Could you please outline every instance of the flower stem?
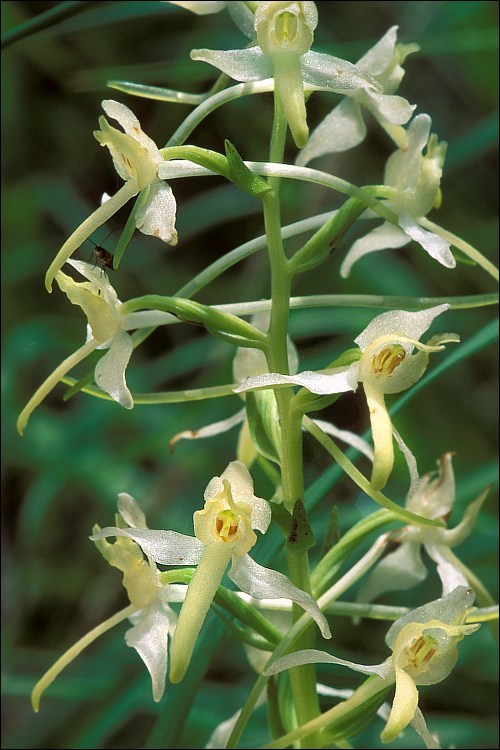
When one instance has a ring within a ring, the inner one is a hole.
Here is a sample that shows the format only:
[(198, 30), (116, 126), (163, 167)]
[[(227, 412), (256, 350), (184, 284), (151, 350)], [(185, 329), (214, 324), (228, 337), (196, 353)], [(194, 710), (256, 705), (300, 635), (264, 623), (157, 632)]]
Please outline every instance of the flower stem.
[[(287, 340), (292, 276), (288, 259), (285, 253), (282, 241), (280, 199), (280, 176), (275, 176), (268, 179), (271, 190), (263, 195), (264, 220), (269, 252), (271, 279), (271, 313), (268, 334), (268, 364), (271, 371), (289, 374)], [(294, 393), (292, 388), (275, 389), (282, 436), (281, 463), (283, 498), (283, 505), (291, 514), (296, 502), (304, 498), (302, 449), (301, 418), (293, 413), (291, 406)], [(320, 712), (316, 688), (316, 674), (314, 665), (305, 665), (289, 671), (297, 722), (302, 724), (316, 718)], [(307, 551), (296, 552), (287, 548), (289, 575), (293, 583), (309, 593), (311, 589), (308, 555)], [(286, 122), (279, 98), (275, 96), (275, 114), (270, 149), (270, 161), (279, 163), (283, 161), (286, 134)], [(295, 648), (313, 648), (315, 636), (314, 627), (310, 626), (300, 636)], [(319, 746), (313, 737), (309, 737), (307, 747), (312, 748)], [(293, 617), (296, 621), (302, 612), (294, 605)]]

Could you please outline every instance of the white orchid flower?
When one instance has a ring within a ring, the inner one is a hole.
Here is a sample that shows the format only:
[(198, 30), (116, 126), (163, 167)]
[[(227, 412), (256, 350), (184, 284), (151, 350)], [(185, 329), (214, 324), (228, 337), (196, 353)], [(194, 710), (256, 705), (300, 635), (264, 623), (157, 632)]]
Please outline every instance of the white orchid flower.
[[(32, 692), (32, 703), (35, 711), (39, 710), (40, 699), (43, 693), (66, 666), (70, 663), (94, 640), (119, 622), (129, 619), (133, 626), (125, 635), (126, 644), (135, 649), (145, 664), (151, 676), (154, 701), (160, 701), (163, 695), (168, 664), (168, 639), (172, 634), (177, 618), (169, 603), (183, 601), (182, 587), (160, 583), (158, 568), (150, 556), (146, 562), (140, 546), (131, 539), (121, 537), (113, 545), (104, 540), (96, 541), (96, 546), (107, 561), (123, 573), (123, 584), (127, 591), (130, 605), (92, 630), (69, 649), (47, 672), (38, 682)], [(145, 516), (133, 498), (125, 492), (118, 495), (118, 512), (116, 519), (118, 525), (147, 529)], [(94, 534), (100, 531), (99, 526), (94, 526)]]
[[(472, 533), (479, 511), (487, 495), (487, 490), (467, 507), (460, 523), (452, 529), (415, 525), (408, 525), (398, 532), (395, 539), (399, 544), (398, 548), (378, 562), (357, 595), (357, 600), (368, 602), (391, 590), (407, 590), (418, 584), (427, 577), (428, 571), (422, 560), (421, 553), (422, 547), (437, 566), (437, 571), (442, 582), (443, 596), (449, 593), (458, 586), (468, 586), (467, 578), (461, 570), (461, 566), (451, 549), (460, 544)], [(453, 453), (447, 453), (440, 459), (438, 476), (433, 472), (422, 477), (415, 492), (409, 495), (405, 505), (407, 509), (424, 517), (435, 520), (446, 520), (452, 510), (455, 499), (455, 482), (452, 461)]]
[(17, 429), (22, 434), (33, 411), (44, 399), (69, 371), (96, 349), (108, 349), (107, 353), (98, 361), (94, 373), (94, 378), (97, 385), (124, 408), (131, 409), (134, 405), (133, 399), (125, 380), (125, 373), (133, 348), (132, 338), (128, 332), (131, 330), (170, 323), (173, 317), (167, 313), (159, 311), (140, 311), (126, 314), (122, 313), (122, 304), (103, 270), (84, 262), (70, 259), (66, 262), (77, 270), (87, 281), (78, 283), (60, 270), (56, 275), (56, 281), (71, 303), (81, 307), (87, 318), (87, 339), (85, 344), (61, 363), (40, 386), (19, 415)]
[(137, 118), (129, 108), (122, 104), (113, 100), (103, 100), (102, 106), (106, 114), (120, 124), (124, 132), (118, 130), (109, 124), (105, 117), (99, 118), (100, 130), (94, 131), (94, 135), (101, 145), (109, 148), (117, 174), (126, 182), (113, 196), (107, 198), (98, 209), (79, 226), (63, 245), (48, 269), (45, 282), (49, 293), (56, 274), (76, 249), (99, 227), (103, 224), (133, 197), (141, 193), (142, 200), (135, 216), (136, 227), (144, 234), (156, 236), (164, 242), (173, 245), (177, 244), (178, 237), (175, 228), (176, 202), (170, 187), (163, 179), (163, 175), (175, 175), (175, 166), (165, 162), (159, 150), (152, 139), (144, 133)]
[(196, 49), (191, 52), (192, 59), (207, 62), (236, 80), (242, 82), (266, 80), (273, 78), (275, 89), (297, 147), (302, 148), (307, 144), (308, 130), (304, 97), (304, 89), (316, 89), (345, 94), (364, 89), (379, 93), (383, 88), (373, 77), (360, 68), (347, 61), (328, 55), (311, 51), (314, 33), (318, 20), (317, 10), (314, 2), (263, 2), (257, 3), (254, 18), (254, 32), (257, 44), (246, 49), (225, 51), (205, 49)]
[(257, 598), (289, 598), (306, 610), (318, 625), (325, 639), (330, 637), (329, 627), (324, 616), (311, 596), (294, 586), (288, 578), (279, 572), (264, 567), (255, 562), (248, 554), (257, 541), (254, 528), (265, 534), (271, 520), (271, 510), (265, 500), (254, 495), (253, 480), (243, 463), (236, 461), (230, 463), (221, 476), (213, 478), (205, 490), (203, 510), (194, 512), (194, 537), (173, 532), (136, 529), (105, 528), (91, 538), (96, 540), (111, 536), (126, 536), (136, 541), (146, 554), (158, 563), (166, 565), (198, 565), (188, 587), (185, 600), (180, 613), (170, 652), (171, 662), (169, 677), (173, 683), (181, 681), (189, 664), (194, 646), (213, 598), (227, 568), (231, 564), (228, 576), (242, 591)]
[(234, 391), (243, 392), (251, 389), (291, 384), (301, 386), (318, 395), (324, 395), (357, 390), (358, 383), (362, 383), (369, 408), (374, 448), (374, 460), (371, 482), (374, 489), (382, 489), (388, 480), (394, 462), (393, 431), (391, 420), (384, 402), (384, 395), (398, 393), (409, 388), (421, 378), (428, 366), (429, 353), (442, 350), (444, 343), (460, 341), (456, 334), (443, 334), (433, 337), (426, 345), (418, 341), (431, 325), (434, 319), (448, 309), (449, 305), (443, 304), (426, 310), (414, 312), (390, 311), (377, 316), (355, 340), (360, 350), (360, 358), (350, 365), (317, 372), (305, 371), (296, 375), (284, 375), (277, 373), (269, 373), (248, 379)]
[[(340, 272), (343, 277), (347, 277), (354, 263), (367, 254), (385, 249), (402, 247), (414, 240), (434, 259), (447, 268), (454, 268), (456, 264), (449, 242), (439, 235), (423, 228), (421, 222), (433, 207), (438, 208), (441, 202), (440, 182), (447, 144), (443, 142), (439, 143), (436, 134), (430, 134), (431, 118), (424, 113), (413, 118), (408, 129), (407, 146), (393, 153), (387, 161), (385, 170), (386, 204), (398, 217), (398, 226), (386, 222), (355, 242), (348, 252), (341, 266)], [(372, 218), (372, 213), (364, 214), (368, 218)]]
[(408, 45), (396, 44), (398, 26), (393, 26), (355, 65), (372, 76), (382, 87), (381, 93), (369, 88), (355, 90), (347, 95), (323, 120), (312, 133), (306, 146), (300, 153), (296, 161), (297, 165), (304, 166), (314, 159), (328, 153), (343, 152), (356, 146), (364, 140), (367, 131), (362, 112), (363, 108), (368, 109), (399, 147), (404, 149), (407, 145), (407, 134), (402, 126), (410, 120), (416, 105), (412, 105), (403, 97), (394, 95), (405, 73), (402, 66), (407, 56), (420, 48), (414, 44)]
[[(462, 585), (445, 596), (411, 611), (393, 623), (386, 636), (386, 642), (393, 654), (380, 665), (360, 665), (314, 649), (295, 652), (277, 660), (264, 671), (264, 675), (271, 675), (303, 664), (324, 663), (343, 665), (367, 675), (375, 676), (371, 682), (363, 686), (365, 700), (387, 686), (395, 685), (396, 689), (389, 717), (381, 736), (382, 742), (392, 742), (411, 723), (422, 736), (427, 748), (440, 748), (438, 744), (428, 731), (423, 716), (418, 708), (418, 686), (441, 683), (451, 672), (458, 657), (457, 645), (465, 636), (475, 632), (480, 624), (465, 624), (466, 619), (473, 610), (474, 592)], [(321, 720), (324, 731), (328, 733), (328, 723), (349, 709), (349, 699), (322, 715)], [(353, 697), (356, 701), (356, 691)]]

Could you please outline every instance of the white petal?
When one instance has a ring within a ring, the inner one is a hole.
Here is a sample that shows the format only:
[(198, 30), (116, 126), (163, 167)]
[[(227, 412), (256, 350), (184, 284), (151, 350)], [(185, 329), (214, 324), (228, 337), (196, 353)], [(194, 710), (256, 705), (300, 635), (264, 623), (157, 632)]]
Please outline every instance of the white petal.
[(70, 258), (65, 262), (74, 268), (85, 278), (96, 286), (104, 300), (111, 306), (117, 308), (120, 303), (115, 290), (110, 283), (107, 275), (99, 266), (76, 260)]
[(164, 692), (168, 661), (169, 614), (174, 613), (155, 600), (151, 605), (129, 618), (134, 622), (134, 626), (126, 632), (125, 639), (128, 646), (136, 649), (147, 668), (151, 676), (152, 683), (153, 697), (156, 702), (160, 701)]
[(241, 714), (242, 709), (238, 709), (230, 718), (218, 724), (213, 731), (206, 745), (204, 746), (205, 750), (219, 750), (227, 745), (227, 742)]
[[(462, 543), (472, 532), (476, 523), (479, 512), (489, 493), (488, 486), (473, 502), (468, 505), (459, 524), (452, 529), (446, 529), (442, 530), (440, 535), (444, 543), (449, 547), (453, 547)], [(455, 496), (453, 494), (453, 501)]]
[(342, 277), (346, 278), (349, 274), (354, 263), (364, 256), (373, 252), (388, 249), (398, 248), (408, 244), (409, 240), (404, 231), (388, 222), (384, 223), (363, 237), (354, 242), (341, 265), (340, 272)]
[(362, 142), (366, 134), (366, 127), (362, 118), (359, 104), (351, 98), (344, 98), (332, 111), (313, 131), (306, 146), (299, 154), (295, 164), (303, 167), (313, 159), (328, 153), (342, 152), (352, 148)]
[(434, 259), (447, 268), (456, 268), (456, 261), (450, 249), (450, 245), (445, 239), (434, 233), (424, 229), (414, 221), (408, 213), (402, 211), (399, 215), (399, 225), (410, 238), (419, 243), (424, 250)]
[(462, 624), (465, 613), (472, 607), (475, 597), (474, 591), (470, 587), (459, 586), (447, 595), (418, 607), (404, 615), (392, 624), (387, 633), (385, 639), (386, 644), (392, 649), (399, 634), (406, 625), (416, 623), (426, 623), (432, 620), (438, 620), (445, 624), (452, 625), (458, 622)]
[(254, 15), (244, 2), (230, 0), (226, 4), (231, 18), (241, 32), (251, 39), (255, 39)]
[(448, 515), (452, 510), (456, 495), (456, 487), (452, 461), (454, 453), (448, 452), (441, 457), (438, 463), (440, 473), (436, 476), (435, 472), (426, 473), (420, 480), (417, 493), (408, 496), (406, 503), (406, 509), (431, 519), (438, 519)]
[(393, 55), (397, 39), (397, 34), (398, 26), (395, 25), (388, 30), (384, 36), (357, 61), (357, 66), (374, 76), (376, 76), (384, 72), (391, 62)]
[(128, 409), (132, 409), (134, 405), (132, 396), (126, 384), (125, 377), (125, 372), (133, 350), (133, 344), (130, 335), (124, 331), (119, 330), (112, 339), (109, 350), (98, 362), (95, 368), (94, 375), (95, 381), (99, 388), (108, 394), (123, 407)]
[(350, 445), (366, 456), (369, 460), (373, 462), (373, 450), (368, 442), (356, 434), (350, 431), (337, 428), (331, 423), (324, 420), (316, 419), (311, 420), (327, 434), (332, 436)]
[(295, 375), (288, 376), (277, 373), (268, 373), (245, 380), (238, 388), (234, 389), (235, 392), (242, 392), (258, 388), (289, 384), (302, 386), (315, 394), (321, 395), (339, 393), (349, 391), (355, 391), (357, 387), (357, 380), (358, 364), (354, 362), (351, 366), (332, 368), (330, 375), (312, 371), (304, 371)]
[(410, 119), (417, 105), (410, 105), (408, 101), (404, 97), (367, 91), (365, 94), (366, 100), (365, 105), (376, 115), (392, 124), (401, 125), (406, 124)]
[(219, 12), (225, 8), (228, 4), (226, 1), (216, 0), (204, 0), (178, 1), (170, 0), (170, 3), (181, 7), (199, 15), (213, 14)]
[[(406, 461), (410, 477), (410, 488), (408, 494), (408, 498), (413, 497), (420, 484), (420, 476), (419, 476), (417, 464), (415, 456), (406, 444), (401, 436), (393, 425), (393, 434), (400, 449), (403, 454)], [(409, 508), (408, 503), (405, 507)]]
[(118, 511), (128, 525), (135, 528), (147, 529), (148, 528), (145, 516), (141, 508), (132, 496), (127, 493), (119, 493), (118, 498)]
[(426, 568), (422, 561), (420, 551), (420, 543), (403, 542), (395, 551), (388, 554), (378, 563), (360, 589), (355, 600), (365, 602), (371, 602), (387, 591), (407, 590), (415, 586), (426, 578), (428, 573)]
[[(380, 378), (379, 383), (382, 391), (386, 394), (392, 394), (399, 393), (406, 390), (419, 381), (427, 368), (428, 364), (429, 356), (428, 352), (420, 351), (415, 354), (408, 354), (402, 362), (393, 371), (388, 377)], [(402, 339), (401, 344), (408, 351), (413, 348), (413, 344), (405, 343)]]
[[(227, 742), (236, 723), (241, 713), (242, 709), (238, 709), (230, 718), (217, 725), (212, 734), (208, 742), (205, 746), (205, 750), (219, 750), (227, 745)], [(261, 706), (266, 702), (267, 698), (265, 687), (264, 687), (255, 703), (254, 710)], [(241, 3), (234, 3), (238, 5)], [(256, 651), (258, 649), (252, 649)]]
[(138, 119), (128, 107), (114, 100), (103, 100), (102, 106), (107, 115), (118, 122), (126, 133), (144, 148), (154, 162), (158, 163), (163, 160), (156, 145), (152, 139), (144, 133)]
[(369, 675), (378, 675), (385, 678), (389, 672), (388, 661), (378, 665), (362, 665), (335, 657), (326, 652), (314, 649), (304, 649), (282, 657), (273, 662), (269, 668), (264, 670), (263, 675), (269, 676), (297, 666), (320, 663), (335, 664), (347, 667), (361, 673)]
[(390, 311), (377, 316), (362, 332), (354, 341), (363, 351), (376, 339), (382, 336), (396, 333), (400, 333), (410, 338), (417, 340), (429, 329), (434, 319), (450, 308), (448, 304), (442, 304), (425, 310), (413, 312), (401, 311)]
[(200, 49), (192, 50), (190, 55), (193, 60), (203, 61), (212, 65), (236, 80), (242, 82), (263, 80), (273, 76), (273, 68), (271, 60), (263, 54), (259, 47), (250, 47), (252, 48), (241, 50), (230, 50), (226, 51), (205, 49)]
[(169, 442), (171, 450), (177, 442), (182, 439), (200, 439), (209, 438), (226, 432), (244, 421), (246, 413), (245, 408), (235, 414), (225, 419), (194, 430), (188, 430), (177, 433)]
[(352, 63), (323, 53), (314, 52), (310, 50), (301, 57), (301, 65), (304, 83), (326, 88), (337, 93), (349, 93), (361, 89), (372, 89), (376, 91), (382, 91), (381, 86), (374, 78)]
[(176, 210), (176, 203), (175, 198), (171, 189), (167, 183), (156, 179), (149, 187), (149, 192), (147, 201), (137, 212), (135, 219), (137, 228), (144, 234), (154, 236), (171, 245), (176, 245), (178, 241), (178, 236), (175, 228)]
[(460, 570), (454, 564), (453, 555), (450, 560), (448, 557), (450, 550), (446, 546), (433, 543), (430, 541), (425, 543), (425, 548), (430, 557), (437, 563), (437, 571), (442, 583), (443, 590), (442, 594), (445, 596), (454, 590), (457, 586), (468, 586), (468, 580)]
[(311, 596), (298, 588), (285, 576), (280, 572), (263, 567), (257, 563), (247, 554), (239, 558), (234, 558), (228, 576), (242, 591), (258, 599), (271, 598), (281, 598), (290, 599), (301, 606), (309, 614), (319, 627), (324, 638), (330, 638), (331, 634), (327, 621), (317, 604)]
[(426, 114), (419, 114), (412, 120), (407, 131), (407, 148), (403, 150), (399, 149), (390, 156), (386, 164), (384, 181), (386, 185), (391, 186), (401, 193), (405, 191), (413, 192), (417, 189), (421, 174), (422, 152), (428, 141), (431, 127), (431, 118)]
[[(271, 521), (271, 512), (269, 504), (265, 499), (255, 496), (253, 480), (246, 466), (240, 461), (232, 461), (228, 466), (219, 479), (221, 491), (223, 489), (222, 480), (227, 479), (231, 486), (231, 491), (235, 502), (245, 503), (251, 506), (251, 518), (252, 528), (258, 530), (262, 533), (266, 532)], [(205, 491), (205, 501), (209, 496), (213, 497), (213, 491), (217, 485), (211, 483), (215, 481), (213, 479)]]
[(141, 548), (145, 554), (157, 563), (165, 565), (197, 565), (201, 557), (204, 547), (196, 538), (173, 531), (134, 529), (124, 529), (116, 527), (105, 527), (89, 538), (94, 541), (111, 536), (123, 536), (133, 539)]
[(430, 733), (426, 725), (425, 719), (420, 709), (417, 707), (414, 717), (410, 723), (410, 724), (418, 733), (422, 738), (427, 749), (428, 750), (441, 750), (441, 745), (437, 737)]

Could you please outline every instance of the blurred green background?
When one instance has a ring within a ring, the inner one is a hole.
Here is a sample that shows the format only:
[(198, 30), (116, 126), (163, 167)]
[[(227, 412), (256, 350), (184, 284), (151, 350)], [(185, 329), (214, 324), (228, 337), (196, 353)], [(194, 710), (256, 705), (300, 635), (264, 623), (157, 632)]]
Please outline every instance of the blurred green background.
[[(201, 504), (205, 484), (234, 458), (236, 431), (207, 441), (179, 443), (171, 456), (168, 441), (177, 431), (197, 427), (233, 414), (241, 405), (236, 397), (187, 404), (136, 407), (131, 413), (82, 393), (64, 404), (61, 384), (34, 414), (22, 440), (15, 431), (15, 418), (34, 390), (59, 362), (84, 342), (83, 316), (56, 289), (50, 298), (43, 287), (44, 271), (68, 235), (98, 205), (102, 192), (114, 193), (121, 183), (107, 154), (93, 138), (103, 98), (114, 98), (133, 108), (145, 130), (161, 147), (191, 108), (134, 98), (106, 88), (106, 80), (117, 78), (195, 92), (206, 91), (215, 76), (212, 67), (188, 59), (192, 47), (237, 48), (247, 43), (225, 13), (201, 17), (161, 2), (81, 2), (78, 14), (5, 47), (2, 66), (3, 264), (3, 461), (2, 484), (3, 613), (3, 748), (55, 748), (203, 747), (216, 724), (230, 716), (240, 705), (253, 681), (241, 647), (230, 637), (222, 642), (196, 695), (205, 664), (202, 655), (184, 684), (168, 688), (159, 706), (152, 702), (149, 678), (136, 652), (124, 645), (125, 624), (106, 634), (74, 662), (43, 699), (40, 715), (33, 714), (28, 698), (35, 681), (71, 643), (126, 604), (119, 573), (105, 564), (88, 538), (94, 523), (111, 524), (119, 491), (131, 492), (145, 508), (150, 526), (192, 533), (192, 514)], [(314, 49), (355, 61), (394, 24), (399, 25), (399, 41), (419, 43), (422, 51), (408, 58), (400, 93), (433, 117), (433, 130), (450, 145), (443, 181), (443, 206), (431, 218), (465, 239), (494, 261), (497, 249), (498, 25), (496, 2), (409, 2), (320, 2)], [(496, 349), (490, 343), (445, 372), (412, 398), (394, 421), (415, 452), (421, 473), (431, 471), (442, 452), (455, 451), (458, 497), (451, 523), (487, 484), (496, 484), (497, 430)], [(179, 243), (176, 249), (136, 233), (113, 280), (121, 300), (147, 293), (172, 294), (217, 257), (264, 231), (258, 204), (219, 179), (173, 182), (178, 204)], [(347, 281), (339, 279), (339, 264), (359, 230), (355, 229), (321, 270), (301, 277), (294, 294), (365, 293), (428, 296), (469, 295), (495, 291), (495, 283), (481, 269), (460, 263), (453, 272), (439, 266), (415, 245), (362, 259)], [(458, 666), (445, 684), (421, 690), (421, 708), (445, 747), (497, 748), (495, 642), (485, 625), (462, 645)], [(232, 348), (193, 327), (178, 325), (160, 329), (135, 353), (127, 377), (132, 391), (176, 390), (231, 382)], [(272, 96), (245, 98), (213, 113), (193, 135), (193, 143), (221, 150), (228, 137), (246, 159), (265, 160), (272, 112)], [(295, 312), (290, 325), (304, 368), (324, 366), (356, 336), (377, 310), (345, 309)], [(365, 143), (350, 152), (311, 164), (362, 185), (381, 182), (384, 162), (393, 149), (384, 133), (372, 127)], [(266, 256), (260, 252), (223, 275), (195, 298), (205, 303), (221, 303), (269, 296)], [(497, 597), (497, 512), (494, 486), (480, 516), (475, 534), (458, 552)], [(335, 654), (363, 662), (386, 658), (385, 623), (364, 623), (355, 629), (347, 618), (335, 618)], [(377, 507), (347, 480), (336, 481), (312, 517), (319, 541), (333, 503), (339, 506), (342, 531)], [(283, 185), (284, 224), (337, 207), (342, 197), (318, 187), (288, 183)], [(447, 313), (435, 330), (456, 331), (466, 343), (490, 328), (497, 311), (491, 307)], [(324, 415), (341, 427), (362, 431), (367, 428), (366, 406), (359, 394), (342, 398)], [(2, 31), (7, 32), (63, 2), (2, 2)], [(439, 581), (434, 573), (416, 590), (381, 601), (412, 606), (439, 596)], [(309, 482), (329, 468), (330, 460), (305, 438), (306, 471)], [(126, 208), (92, 238), (112, 251), (128, 213)], [(308, 103), (309, 125), (314, 127), (337, 101), (336, 96), (315, 94)], [(386, 494), (402, 504), (407, 486), (406, 469), (399, 458)], [(261, 708), (240, 747), (255, 747), (266, 740), (265, 714)], [(379, 748), (382, 724), (378, 719), (353, 746)], [(223, 624), (212, 616), (203, 642), (211, 651)], [(356, 687), (359, 678), (338, 669), (332, 681), (338, 687)], [(394, 747), (422, 747), (422, 741), (409, 729)], [(257, 494), (269, 497), (270, 487), (264, 475), (255, 470)], [(86, 241), (76, 256), (93, 263), (94, 246)], [(434, 368), (449, 352), (431, 359)], [(290, 141), (287, 159), (296, 155)]]

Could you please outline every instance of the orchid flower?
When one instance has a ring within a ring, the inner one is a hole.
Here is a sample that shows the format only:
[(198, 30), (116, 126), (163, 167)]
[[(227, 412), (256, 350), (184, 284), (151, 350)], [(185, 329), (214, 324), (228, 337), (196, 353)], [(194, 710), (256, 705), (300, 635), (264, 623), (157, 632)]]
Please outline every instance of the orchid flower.
[[(305, 371), (296, 375), (284, 375), (277, 373), (269, 373), (248, 379), (234, 391), (243, 392), (252, 389), (290, 384), (299, 385), (318, 395), (324, 395), (357, 390), (358, 383), (362, 383), (369, 408), (374, 447), (374, 458), (371, 484), (376, 489), (383, 489), (392, 470), (394, 455), (392, 436), (393, 430), (391, 420), (385, 405), (384, 395), (398, 393), (409, 388), (421, 378), (428, 366), (429, 353), (442, 350), (444, 343), (460, 341), (456, 334), (442, 334), (432, 337), (425, 345), (418, 340), (428, 329), (436, 317), (448, 309), (450, 305), (444, 304), (426, 310), (414, 312), (390, 311), (376, 317), (355, 340), (359, 348), (359, 359), (348, 366), (332, 368), (319, 372)], [(413, 349), (419, 350), (413, 355)]]
[(296, 161), (297, 165), (304, 166), (313, 159), (328, 153), (341, 152), (353, 148), (363, 141), (366, 135), (366, 128), (362, 114), (363, 107), (372, 113), (379, 123), (396, 143), (399, 148), (405, 148), (407, 144), (407, 134), (402, 126), (410, 120), (416, 105), (410, 105), (405, 98), (394, 95), (405, 73), (402, 66), (407, 56), (419, 49), (418, 45), (412, 44), (408, 45), (396, 44), (398, 26), (393, 26), (355, 65), (373, 77), (382, 86), (382, 94), (370, 88), (356, 90), (346, 96), (318, 126), (312, 133), (306, 146), (300, 153)]
[(171, 189), (163, 178), (163, 174), (175, 175), (175, 165), (165, 162), (157, 146), (143, 131), (137, 118), (129, 108), (118, 102), (111, 100), (104, 100), (101, 105), (107, 115), (118, 122), (123, 129), (123, 133), (110, 125), (104, 116), (99, 119), (100, 130), (94, 132), (95, 137), (101, 145), (109, 149), (116, 171), (126, 183), (111, 197), (107, 197), (99, 208), (79, 226), (63, 245), (48, 269), (46, 276), (46, 289), (51, 292), (53, 279), (73, 252), (99, 227), (103, 224), (133, 197), (140, 193), (141, 201), (135, 215), (136, 227), (144, 234), (156, 236), (164, 242), (173, 245), (177, 244), (177, 233), (175, 229), (176, 202)]
[[(389, 157), (386, 164), (384, 193), (387, 197), (386, 205), (398, 216), (398, 226), (386, 222), (355, 242), (348, 252), (341, 266), (340, 272), (343, 277), (347, 277), (354, 263), (367, 254), (389, 248), (397, 248), (405, 246), (412, 240), (416, 241), (430, 256), (447, 268), (454, 268), (456, 264), (449, 242), (439, 235), (422, 228), (421, 223), (433, 207), (438, 208), (441, 202), (440, 182), (447, 144), (443, 142), (439, 143), (436, 134), (430, 134), (431, 118), (424, 113), (415, 117), (410, 124), (407, 135), (407, 146), (398, 150)], [(367, 213), (365, 218), (372, 218), (371, 213)]]
[(244, 82), (274, 79), (275, 90), (297, 147), (302, 148), (307, 144), (308, 130), (303, 88), (324, 90), (344, 94), (366, 89), (378, 93), (383, 87), (367, 72), (347, 61), (328, 55), (311, 51), (314, 33), (318, 21), (317, 10), (314, 2), (263, 2), (256, 3), (254, 18), (254, 35), (258, 44), (245, 49), (224, 51), (205, 49), (196, 49), (191, 52), (191, 59), (207, 62), (238, 81)]
[[(428, 748), (435, 748), (440, 746), (428, 731), (423, 717), (418, 708), (418, 686), (441, 683), (451, 672), (458, 657), (457, 645), (465, 636), (475, 632), (480, 624), (465, 624), (467, 618), (473, 610), (474, 592), (463, 586), (459, 586), (445, 596), (411, 611), (393, 623), (386, 636), (386, 644), (392, 651), (392, 655), (379, 665), (360, 665), (314, 649), (295, 652), (276, 660), (263, 673), (268, 676), (303, 664), (322, 663), (339, 664), (373, 677), (371, 683), (364, 683), (365, 698), (380, 691), (385, 686), (395, 685), (395, 693), (389, 717), (381, 736), (382, 742), (392, 742), (411, 723), (422, 736)], [(351, 698), (322, 715), (320, 721), (326, 735), (330, 723), (348, 709)], [(355, 691), (352, 701), (357, 699)]]
[[(101, 539), (96, 542), (96, 546), (108, 563), (123, 572), (123, 584), (127, 591), (130, 605), (92, 630), (69, 649), (47, 672), (38, 682), (32, 692), (33, 709), (38, 712), (41, 695), (65, 667), (70, 663), (95, 639), (115, 625), (128, 618), (133, 626), (125, 635), (127, 645), (136, 649), (151, 675), (153, 696), (155, 701), (160, 701), (164, 692), (168, 661), (168, 639), (175, 627), (176, 615), (168, 603), (182, 601), (183, 597), (182, 587), (171, 584), (162, 584), (156, 564), (150, 556), (145, 560), (140, 546), (130, 538), (120, 538), (113, 544)], [(147, 529), (145, 516), (133, 498), (124, 492), (118, 495), (118, 512), (116, 522), (121, 527), (132, 526), (136, 528)], [(99, 526), (94, 526), (94, 535), (100, 531)]]
[(114, 400), (127, 409), (133, 408), (134, 402), (125, 380), (125, 373), (133, 348), (133, 343), (128, 331), (136, 329), (165, 324), (171, 322), (173, 318), (167, 313), (159, 311), (144, 311), (125, 314), (121, 312), (122, 304), (103, 270), (84, 262), (70, 259), (66, 262), (77, 270), (87, 281), (77, 282), (63, 272), (58, 270), (55, 278), (59, 286), (71, 303), (82, 308), (88, 322), (86, 343), (61, 363), (40, 386), (19, 415), (17, 429), (22, 434), (33, 411), (71, 369), (97, 349), (108, 349), (107, 353), (98, 361), (94, 371), (95, 383)]
[[(418, 584), (427, 577), (427, 570), (422, 561), (421, 552), (422, 547), (437, 565), (437, 571), (441, 579), (444, 596), (458, 586), (469, 586), (468, 582), (455, 555), (451, 552), (451, 548), (462, 543), (472, 532), (480, 509), (488, 492), (484, 492), (467, 507), (460, 523), (452, 529), (415, 525), (410, 525), (397, 532), (395, 539), (401, 545), (377, 563), (372, 572), (358, 593), (357, 600), (369, 602), (389, 590), (406, 590)], [(447, 453), (440, 459), (438, 476), (433, 472), (421, 478), (414, 493), (408, 495), (405, 508), (426, 518), (445, 520), (451, 512), (455, 499), (455, 483), (451, 453)]]
[(185, 600), (180, 612), (170, 652), (171, 663), (169, 677), (173, 683), (181, 681), (189, 664), (196, 641), (216, 591), (227, 568), (231, 565), (228, 576), (242, 591), (259, 599), (272, 597), (290, 599), (305, 609), (318, 625), (324, 637), (329, 639), (330, 631), (325, 618), (310, 595), (300, 590), (282, 573), (260, 566), (248, 554), (258, 540), (254, 528), (265, 534), (271, 520), (270, 507), (265, 500), (254, 495), (253, 481), (245, 465), (237, 460), (230, 463), (221, 476), (212, 479), (204, 492), (205, 505), (203, 509), (194, 513), (194, 537), (173, 532), (111, 527), (103, 529), (91, 538), (96, 540), (111, 536), (125, 536), (134, 540), (155, 562), (166, 565), (198, 565), (188, 587)]

